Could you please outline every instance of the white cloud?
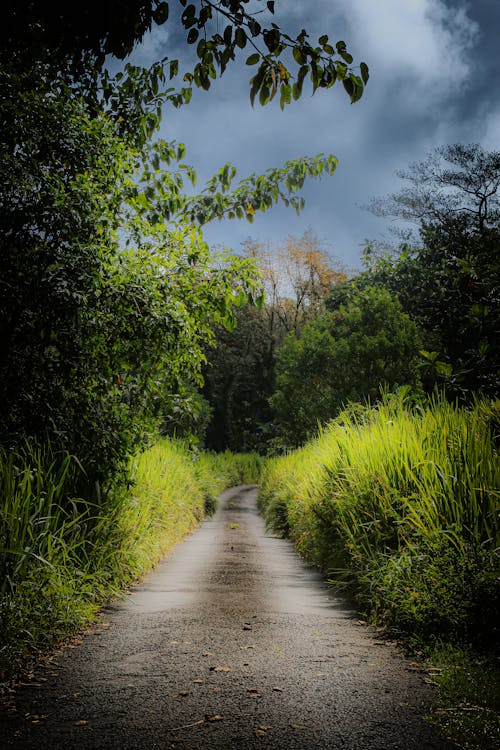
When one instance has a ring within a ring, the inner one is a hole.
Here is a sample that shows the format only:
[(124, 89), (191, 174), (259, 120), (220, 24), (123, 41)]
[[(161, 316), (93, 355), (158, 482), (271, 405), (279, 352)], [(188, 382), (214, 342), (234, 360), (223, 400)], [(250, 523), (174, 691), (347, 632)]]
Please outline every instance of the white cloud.
[(476, 23), (468, 17), (465, 6), (447, 7), (442, 0), (384, 0), (376, 3), (365, 0), (339, 0), (339, 6), (350, 21), (355, 43), (370, 62), (374, 73), (386, 81), (402, 78), (406, 79), (409, 87), (416, 84), (420, 87), (434, 88), (434, 98), (440, 98), (452, 89), (456, 89), (464, 83), (470, 73), (470, 63), (467, 54), (476, 43), (479, 29)]

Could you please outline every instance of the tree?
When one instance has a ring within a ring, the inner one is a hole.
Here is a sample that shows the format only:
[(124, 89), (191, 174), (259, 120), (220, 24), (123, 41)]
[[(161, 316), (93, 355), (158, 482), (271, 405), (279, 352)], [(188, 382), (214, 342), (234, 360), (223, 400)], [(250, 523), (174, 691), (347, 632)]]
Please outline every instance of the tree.
[(204, 381), (203, 394), (210, 406), (211, 418), (207, 426), (205, 444), (210, 450), (254, 451), (265, 452), (270, 438), (274, 436), (269, 400), (274, 388), (274, 364), (266, 309), (248, 305), (236, 310), (237, 326), (231, 331), (219, 326), (216, 332), (216, 346), (207, 353), (208, 364), (204, 369)]
[(346, 279), (345, 269), (332, 259), (315, 234), (308, 228), (300, 238), (289, 235), (282, 246), (275, 248), (266, 247), (250, 240), (244, 243), (245, 254), (249, 257), (255, 259), (261, 272), (267, 301), (266, 308), (270, 318), (270, 330), (281, 329), (280, 341), (285, 333), (292, 331), (297, 335), (305, 322), (323, 312), (325, 300), (334, 286)]
[(207, 352), (208, 365), (205, 371), (206, 383), (204, 393), (213, 411), (206, 438), (208, 447), (218, 449), (228, 448), (235, 450), (243, 448), (265, 452), (276, 435), (269, 400), (275, 388), (275, 367), (277, 354), (285, 336), (290, 332), (298, 335), (304, 325), (324, 311), (324, 303), (333, 286), (346, 277), (344, 271), (334, 263), (315, 235), (309, 230), (298, 238), (289, 236), (282, 246), (273, 249), (247, 240), (244, 254), (256, 262), (261, 273), (266, 298), (262, 308), (252, 310), (248, 305), (236, 313), (238, 323), (235, 331), (218, 330), (216, 350)]
[[(232, 322), (232, 308), (260, 294), (260, 286), (249, 260), (212, 255), (194, 226), (179, 219), (176, 225), (150, 224), (140, 209), (142, 192), (133, 178), (139, 156), (118, 136), (108, 117), (90, 118), (83, 104), (71, 97), (48, 98), (44, 92), (27, 96), (12, 89), (3, 99), (2, 113), (8, 126), (2, 129), (0, 145), (1, 185), (0, 246), (2, 257), (0, 332), (4, 345), (0, 352), (0, 440), (9, 446), (23, 441), (25, 435), (51, 440), (54, 448), (69, 450), (80, 458), (90, 487), (111, 477), (126, 463), (127, 455), (169, 414), (186, 410), (189, 381), (199, 385), (205, 347), (212, 339), (214, 325)], [(4, 76), (0, 81), (5, 93), (9, 82)], [(163, 144), (165, 157), (176, 155)]]
[(397, 172), (398, 176), (410, 183), (408, 187), (385, 198), (373, 199), (368, 208), (378, 216), (399, 218), (422, 225), (444, 225), (453, 220), (459, 215), (463, 217), (472, 231), (483, 232), (487, 227), (496, 225), (500, 217), (500, 199), (498, 193), (500, 185), (500, 152), (487, 152), (478, 144), (455, 144), (434, 149), (424, 161), (413, 163), (408, 169)]
[[(176, 101), (180, 103), (189, 98), (188, 91), (193, 84), (208, 90), (218, 71), (221, 76), (239, 51), (249, 48), (251, 54), (247, 58), (247, 65), (260, 65), (251, 81), (250, 95), (252, 103), (257, 95), (261, 104), (268, 103), (279, 91), (281, 107), (301, 96), (305, 77), (310, 78), (314, 90), (331, 87), (340, 80), (353, 103), (360, 98), (369, 75), (366, 63), (360, 63), (360, 76), (350, 68), (353, 58), (342, 39), (332, 46), (326, 34), (322, 35), (315, 46), (311, 44), (307, 32), (303, 30), (295, 37), (289, 36), (273, 21), (275, 2), (270, 0), (251, 10), (247, 0), (200, 0), (195, 4), (179, 0), (182, 11), (178, 21), (169, 20), (170, 10), (177, 3), (160, 0), (134, 0), (125, 4), (117, 0), (105, 0), (78, 4), (68, 12), (68, 6), (60, 0), (50, 3), (39, 0), (30, 0), (21, 4), (10, 4), (4, 12), (0, 40), (6, 60), (14, 59), (17, 66), (41, 59), (57, 67), (65, 59), (71, 62), (69, 69), (80, 78), (91, 65), (101, 70), (107, 54), (123, 58), (154, 24), (176, 23), (187, 34), (186, 42), (195, 46), (197, 61), (192, 71), (185, 73), (184, 80), (187, 84)], [(178, 74), (180, 61), (164, 59), (160, 67), (154, 66), (152, 81), (163, 82), (166, 69), (171, 80)], [(295, 65), (299, 68), (294, 80), (289, 65)], [(261, 23), (264, 12), (267, 24)]]
[(278, 358), (276, 374), (277, 387), (271, 401), (281, 439), (285, 446), (297, 446), (313, 436), (320, 425), (335, 417), (348, 402), (375, 401), (381, 396), (381, 387), (392, 389), (402, 386), (409, 386), (418, 392), (420, 386), (417, 368), (418, 354), (421, 343), (417, 327), (403, 311), (397, 299), (385, 289), (366, 288), (335, 312), (325, 314), (306, 324), (298, 338), (289, 334), (283, 344)]
[(399, 253), (367, 257), (370, 269), (361, 283), (385, 287), (398, 296), (403, 308), (418, 325), (422, 333), (423, 346), (421, 366), (426, 387), (430, 391), (436, 384), (445, 385), (450, 397), (468, 401), (477, 391), (492, 397), (497, 396), (500, 371), (500, 288), (500, 233), (497, 227), (485, 228), (480, 232), (471, 232), (468, 216), (458, 215), (445, 223), (429, 225), (421, 230), (421, 245), (414, 247), (406, 245), (401, 248)]
[(435, 150), (425, 161), (414, 164), (399, 174), (410, 182), (410, 187), (392, 196), (380, 199), (376, 205), (380, 214), (418, 222), (420, 234), (391, 252), (381, 252), (371, 243), (367, 244), (365, 255), (367, 271), (356, 284), (382, 286), (397, 294), (405, 311), (417, 322), (423, 334), (422, 370), (426, 387), (431, 390), (437, 383), (445, 386), (450, 397), (468, 401), (476, 391), (492, 396), (497, 395), (500, 370), (500, 352), (498, 344), (500, 329), (500, 298), (498, 284), (500, 269), (500, 196), (500, 152), (486, 152), (480, 146), (456, 144)]
[[(181, 424), (187, 412), (216, 325), (233, 325), (235, 307), (262, 297), (253, 264), (247, 259), (214, 256), (203, 241), (201, 226), (220, 216), (248, 218), (282, 200), (300, 210), (302, 203), (298, 193), (306, 177), (334, 172), (336, 159), (322, 156), (296, 160), (260, 176), (252, 175), (234, 186), (235, 170), (226, 164), (197, 197), (185, 195), (185, 181), (195, 182), (195, 171), (184, 163), (185, 146), (154, 139), (165, 101), (177, 106), (189, 102), (193, 85), (206, 88), (247, 45), (254, 50), (247, 62), (258, 67), (251, 83), (251, 97), (266, 105), (279, 91), (281, 107), (300, 95), (306, 74), (311, 78), (313, 90), (341, 81), (353, 102), (362, 94), (363, 82), (349, 67), (353, 61), (342, 41), (331, 47), (325, 34), (314, 48), (303, 30), (294, 40), (282, 33), (276, 23), (264, 28), (242, 0), (200, 1), (197, 6), (182, 1), (181, 27), (186, 31), (188, 44), (196, 44), (197, 62), (175, 89), (180, 62), (166, 58), (145, 69), (128, 64), (113, 78), (105, 68), (105, 55), (111, 53), (124, 57), (152, 24), (167, 22), (168, 2), (132, 2), (117, 23), (109, 14), (115, 7), (114, 0), (79, 5), (74, 15), (58, 5), (33, 0), (7, 8), (0, 59), (0, 178), (2, 277), (1, 328), (8, 342), (0, 357), (1, 441), (9, 447), (29, 435), (78, 454), (85, 469), (88, 487), (110, 480), (132, 451), (158, 426)], [(294, 84), (284, 61), (300, 67)], [(217, 19), (224, 19), (225, 28), (217, 30)], [(365, 83), (368, 75), (365, 65), (360, 72)], [(264, 6), (272, 15), (274, 2)]]

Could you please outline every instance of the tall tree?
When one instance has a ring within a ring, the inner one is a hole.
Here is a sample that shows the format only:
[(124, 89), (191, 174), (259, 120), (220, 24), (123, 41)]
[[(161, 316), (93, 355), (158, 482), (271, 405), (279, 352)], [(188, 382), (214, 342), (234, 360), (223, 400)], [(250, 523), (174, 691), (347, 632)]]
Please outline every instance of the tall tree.
[(401, 170), (396, 173), (409, 185), (400, 191), (386, 197), (373, 199), (368, 208), (378, 216), (403, 219), (420, 225), (437, 224), (444, 225), (459, 215), (466, 219), (471, 230), (481, 232), (489, 226), (497, 225), (500, 218), (500, 151), (487, 152), (478, 144), (454, 144), (434, 149), (425, 160), (411, 164), (407, 170)]
[(450, 396), (468, 400), (477, 390), (492, 396), (497, 395), (500, 372), (500, 291), (500, 151), (486, 151), (479, 146), (455, 144), (437, 149), (423, 161), (412, 165), (400, 174), (409, 183), (409, 187), (372, 204), (380, 215), (406, 219), (418, 224), (419, 234), (392, 252), (381, 251), (371, 243), (366, 246), (365, 259), (369, 271), (358, 280), (358, 285), (382, 285), (397, 294), (406, 312), (418, 323), (423, 335), (423, 372), (427, 387), (432, 388), (436, 383), (445, 384)]
[(326, 299), (334, 285), (346, 278), (344, 271), (329, 255), (312, 231), (308, 230), (300, 238), (289, 236), (283, 245), (275, 248), (248, 241), (245, 248), (245, 255), (256, 262), (261, 273), (266, 296), (264, 306), (259, 309), (243, 308), (237, 312), (238, 325), (235, 331), (218, 330), (216, 350), (208, 352), (208, 365), (205, 373), (206, 383), (204, 392), (213, 410), (207, 433), (207, 444), (210, 448), (221, 449), (227, 447), (237, 451), (238, 447), (266, 451), (277, 434), (269, 402), (275, 387), (275, 364), (281, 344), (288, 333), (298, 336), (306, 323), (324, 312)]
[(318, 426), (335, 417), (350, 402), (376, 401), (381, 396), (381, 387), (411, 386), (417, 393), (421, 387), (416, 365), (421, 342), (417, 327), (403, 311), (397, 298), (384, 289), (369, 288), (358, 292), (335, 312), (322, 315), (306, 324), (298, 337), (289, 333), (280, 349), (276, 370), (276, 390), (271, 401), (283, 447), (296, 446), (303, 443), (317, 432)]

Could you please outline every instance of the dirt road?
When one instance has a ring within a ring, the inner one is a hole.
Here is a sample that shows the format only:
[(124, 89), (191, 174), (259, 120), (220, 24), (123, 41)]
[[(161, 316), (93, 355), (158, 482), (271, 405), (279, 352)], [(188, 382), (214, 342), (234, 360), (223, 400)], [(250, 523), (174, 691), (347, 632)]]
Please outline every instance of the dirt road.
[(288, 542), (265, 535), (263, 522), (256, 510), (256, 488), (240, 487), (224, 493), (219, 511), (169, 556), (151, 575), (124, 600), (105, 610), (103, 623), (77, 647), (64, 651), (54, 664), (42, 669), (32, 685), (21, 688), (16, 697), (17, 713), (0, 724), (0, 746), (41, 750), (115, 748), (126, 750), (162, 748), (280, 748), (364, 750), (449, 750), (456, 747), (439, 738), (420, 718), (431, 689), (410, 663), (358, 621), (355, 614), (329, 593), (320, 577), (301, 563)]

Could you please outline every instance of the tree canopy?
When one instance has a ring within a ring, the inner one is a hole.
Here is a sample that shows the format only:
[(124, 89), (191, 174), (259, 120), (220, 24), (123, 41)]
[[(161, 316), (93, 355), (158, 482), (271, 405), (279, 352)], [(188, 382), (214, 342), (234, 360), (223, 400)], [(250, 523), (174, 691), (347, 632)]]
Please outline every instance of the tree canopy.
[[(208, 89), (239, 53), (247, 55), (251, 99), (264, 105), (277, 96), (282, 107), (300, 97), (307, 78), (313, 91), (341, 81), (352, 102), (360, 97), (369, 74), (365, 64), (356, 72), (344, 41), (331, 45), (325, 34), (313, 45), (304, 29), (290, 37), (274, 21), (274, 2), (201, 1), (119, 3), (112, 0), (69, 6), (34, 0), (8, 6), (0, 39), (0, 184), (2, 261), (0, 331), (6, 343), (0, 354), (0, 441), (10, 447), (30, 436), (77, 455), (85, 471), (85, 493), (92, 496), (126, 466), (128, 455), (157, 432), (189, 429), (189, 421), (200, 417), (201, 371), (217, 326), (233, 327), (239, 305), (262, 304), (262, 286), (252, 259), (211, 252), (203, 240), (202, 226), (219, 217), (247, 219), (281, 201), (299, 211), (303, 203), (299, 192), (306, 178), (334, 172), (337, 159), (328, 155), (297, 159), (236, 182), (236, 169), (226, 163), (195, 196), (185, 189), (196, 182), (196, 171), (185, 161), (185, 146), (156, 138), (164, 104), (188, 104), (194, 86)], [(161, 26), (168, 23), (186, 35), (186, 44), (195, 46), (196, 64), (186, 71), (178, 59), (166, 57), (146, 69), (126, 63), (115, 76), (106, 69), (109, 54), (124, 58), (154, 24)]]
[(478, 144), (454, 144), (436, 148), (422, 161), (411, 164), (408, 169), (396, 172), (409, 185), (400, 191), (386, 197), (372, 199), (369, 209), (378, 216), (404, 219), (416, 223), (420, 226), (438, 223), (442, 225), (460, 216), (466, 220), (472, 231), (482, 232), (489, 226), (497, 225), (500, 218), (500, 151), (487, 152)]

